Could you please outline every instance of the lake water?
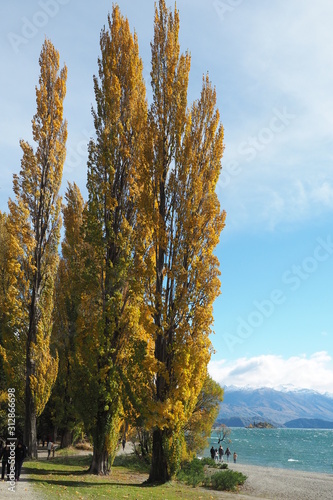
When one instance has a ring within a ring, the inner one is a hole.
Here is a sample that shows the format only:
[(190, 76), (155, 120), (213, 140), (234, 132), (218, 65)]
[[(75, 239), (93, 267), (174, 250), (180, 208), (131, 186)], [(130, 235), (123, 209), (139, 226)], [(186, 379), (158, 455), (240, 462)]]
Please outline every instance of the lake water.
[[(222, 442), (222, 446), (225, 451), (228, 445), (232, 453), (235, 451), (238, 455), (237, 462), (247, 464), (283, 468), (294, 470), (300, 470), (333, 474), (333, 430), (283, 429), (258, 429), (232, 428), (229, 438), (231, 443)], [(211, 437), (209, 446), (202, 455), (210, 458), (210, 449), (213, 444), (214, 448), (219, 448), (217, 434), (213, 433)], [(227, 461), (225, 455), (223, 460)], [(229, 460), (231, 461), (232, 455)]]

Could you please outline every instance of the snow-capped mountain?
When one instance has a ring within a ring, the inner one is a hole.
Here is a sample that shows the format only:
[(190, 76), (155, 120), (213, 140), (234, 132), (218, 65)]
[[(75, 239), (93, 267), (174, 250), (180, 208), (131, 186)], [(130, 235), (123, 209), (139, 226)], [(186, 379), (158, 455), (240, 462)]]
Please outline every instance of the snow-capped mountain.
[(324, 421), (333, 422), (333, 399), (332, 395), (325, 395), (309, 390), (284, 388), (284, 391), (267, 388), (263, 388), (259, 389), (226, 387), (224, 393), (224, 397), (216, 423), (225, 423), (230, 426), (229, 419), (239, 419), (245, 426), (253, 422), (266, 421), (278, 426), (283, 426), (289, 421), (300, 419), (318, 419)]

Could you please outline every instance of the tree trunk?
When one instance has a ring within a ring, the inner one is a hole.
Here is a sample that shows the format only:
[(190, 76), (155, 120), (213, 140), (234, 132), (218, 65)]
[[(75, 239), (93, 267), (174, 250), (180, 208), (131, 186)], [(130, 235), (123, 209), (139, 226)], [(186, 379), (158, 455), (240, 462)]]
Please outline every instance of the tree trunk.
[(37, 412), (33, 394), (31, 388), (31, 376), (35, 376), (36, 370), (35, 361), (32, 350), (32, 345), (36, 343), (37, 333), (37, 317), (39, 297), (38, 288), (40, 281), (40, 268), (37, 250), (35, 247), (35, 260), (37, 269), (34, 274), (31, 301), (29, 313), (29, 327), (27, 336), (26, 353), (26, 365), (25, 408), (25, 444), (27, 448), (27, 455), (32, 458), (37, 458)]
[(58, 427), (56, 424), (53, 429), (53, 438), (52, 440), (54, 444), (57, 440), (58, 432)]
[(154, 482), (164, 483), (170, 480), (170, 476), (168, 472), (167, 463), (163, 445), (163, 433), (165, 432), (160, 429), (155, 429), (153, 433), (153, 438), (152, 461), (150, 475), (148, 481), (150, 483), (156, 483)]
[(109, 474), (110, 470), (109, 462), (108, 457), (109, 459), (107, 452), (98, 450), (94, 445), (92, 464), (91, 462), (91, 465), (89, 471), (90, 474), (102, 474), (104, 475)]
[(32, 458), (37, 458), (37, 419), (35, 407), (31, 391), (30, 384), (31, 364), (29, 359), (29, 363), (30, 370), (27, 368), (26, 386), (25, 395), (26, 400), (25, 403), (25, 434), (24, 438), (27, 449), (27, 455)]
[(61, 448), (69, 447), (72, 443), (72, 437), (73, 439), (72, 433), (73, 432), (67, 429), (62, 432), (61, 441)]
[(97, 413), (95, 432), (93, 434), (93, 456), (91, 465), (88, 473), (95, 474), (102, 474), (104, 475), (109, 474), (111, 466), (110, 458), (108, 453), (106, 450), (107, 422), (107, 414), (104, 409), (103, 406), (104, 403), (103, 398), (100, 398), (99, 405), (99, 409)]

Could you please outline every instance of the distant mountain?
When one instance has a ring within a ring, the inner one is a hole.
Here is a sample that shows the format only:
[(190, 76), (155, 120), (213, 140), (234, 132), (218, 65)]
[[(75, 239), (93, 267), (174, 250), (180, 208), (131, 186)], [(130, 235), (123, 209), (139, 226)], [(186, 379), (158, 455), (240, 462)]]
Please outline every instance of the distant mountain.
[(245, 426), (251, 423), (261, 421), (267, 421), (278, 427), (284, 426), (284, 423), (299, 419), (316, 419), (333, 422), (333, 397), (308, 390), (287, 391), (279, 391), (267, 388), (255, 389), (238, 389), (225, 387), (224, 397), (216, 423), (224, 423), (228, 426), (237, 426), (230, 424), (230, 421), (241, 423)]
[(288, 428), (295, 428), (316, 429), (333, 429), (333, 422), (330, 422), (318, 419), (308, 419), (301, 418), (293, 420), (292, 420), (285, 423), (284, 426)]
[(216, 422), (217, 423), (222, 423), (226, 425), (228, 427), (246, 427), (247, 424), (248, 426), (248, 421), (238, 417), (225, 418), (221, 421), (219, 420), (219, 416)]

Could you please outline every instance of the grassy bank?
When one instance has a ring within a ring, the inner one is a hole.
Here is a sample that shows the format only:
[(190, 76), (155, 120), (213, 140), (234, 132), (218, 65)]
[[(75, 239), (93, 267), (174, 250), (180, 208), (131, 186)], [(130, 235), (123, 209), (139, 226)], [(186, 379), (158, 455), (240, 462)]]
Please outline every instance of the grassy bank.
[(178, 500), (182, 499), (195, 500), (201, 499), (206, 500), (216, 498), (213, 492), (190, 487), (177, 481), (173, 481), (165, 485), (149, 486), (143, 484), (148, 477), (148, 473), (144, 466), (133, 456), (120, 456), (116, 458), (111, 475), (106, 477), (91, 475), (87, 473), (90, 460), (90, 456), (62, 456), (50, 460), (30, 461), (23, 465), (28, 474), (28, 478), (36, 492), (46, 500), (50, 499), (79, 500), (93, 500), (101, 498), (140, 500)]

